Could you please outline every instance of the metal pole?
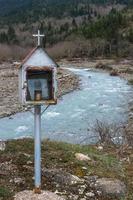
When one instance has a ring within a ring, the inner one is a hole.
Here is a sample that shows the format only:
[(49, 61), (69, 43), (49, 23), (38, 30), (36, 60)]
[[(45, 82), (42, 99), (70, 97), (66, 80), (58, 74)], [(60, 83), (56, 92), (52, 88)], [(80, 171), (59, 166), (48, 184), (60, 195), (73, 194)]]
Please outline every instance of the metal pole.
[(34, 143), (35, 161), (35, 193), (41, 193), (41, 107), (40, 105), (36, 105), (34, 108), (34, 134), (35, 134)]

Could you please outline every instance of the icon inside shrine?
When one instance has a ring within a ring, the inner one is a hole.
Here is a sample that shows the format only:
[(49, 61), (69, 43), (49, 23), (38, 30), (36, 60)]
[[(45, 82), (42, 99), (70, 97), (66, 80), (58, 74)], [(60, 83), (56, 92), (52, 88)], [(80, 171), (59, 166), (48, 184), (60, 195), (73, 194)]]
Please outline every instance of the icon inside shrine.
[(27, 80), (27, 86), (26, 97), (26, 101), (41, 101), (50, 100), (54, 99), (54, 88), (52, 86), (52, 78), (53, 74), (52, 70), (38, 70), (28, 69), (27, 72), (27, 76), (26, 74)]

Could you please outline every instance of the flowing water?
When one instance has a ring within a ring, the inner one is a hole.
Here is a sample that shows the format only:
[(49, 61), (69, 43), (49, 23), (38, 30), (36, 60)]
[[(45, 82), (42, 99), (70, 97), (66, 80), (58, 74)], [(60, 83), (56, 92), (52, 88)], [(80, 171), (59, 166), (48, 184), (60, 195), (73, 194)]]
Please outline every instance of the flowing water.
[[(79, 143), (85, 140), (85, 143), (95, 143), (98, 138), (94, 137), (94, 133), (91, 129), (95, 124), (97, 119), (98, 120), (110, 123), (122, 123), (127, 121), (128, 115), (128, 104), (132, 99), (133, 90), (132, 86), (128, 85), (127, 82), (119, 77), (115, 77), (111, 76), (107, 73), (101, 72), (97, 72), (86, 69), (79, 69), (71, 68), (69, 69), (79, 76), (81, 80), (81, 85), (80, 89), (67, 94), (63, 96), (63, 98), (59, 100), (57, 105), (49, 107), (47, 111), (43, 114), (42, 119), (42, 138), (50, 138), (51, 140), (55, 140), (64, 141), (72, 143)], [(8, 117), (0, 119), (0, 139), (5, 140), (9, 139), (13, 139), (25, 137), (33, 137), (34, 119), (33, 115), (29, 112), (21, 112), (23, 113), (18, 113), (12, 116), (12, 120)]]

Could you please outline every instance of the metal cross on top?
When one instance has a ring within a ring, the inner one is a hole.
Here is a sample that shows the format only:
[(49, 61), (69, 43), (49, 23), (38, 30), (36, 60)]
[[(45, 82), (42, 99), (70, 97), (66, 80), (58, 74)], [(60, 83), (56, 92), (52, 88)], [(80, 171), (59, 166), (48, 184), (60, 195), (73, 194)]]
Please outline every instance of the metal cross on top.
[(40, 34), (40, 30), (38, 30), (38, 34), (34, 34), (33, 37), (37, 37), (38, 39), (38, 46), (40, 46), (41, 42), (41, 37), (45, 37), (45, 35)]

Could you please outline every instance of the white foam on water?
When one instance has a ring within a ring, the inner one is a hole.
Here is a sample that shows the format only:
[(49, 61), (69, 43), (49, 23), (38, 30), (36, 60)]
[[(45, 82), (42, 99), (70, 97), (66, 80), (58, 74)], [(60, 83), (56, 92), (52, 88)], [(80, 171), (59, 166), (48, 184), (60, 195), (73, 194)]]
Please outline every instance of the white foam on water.
[(84, 100), (88, 99), (87, 98), (86, 96), (81, 96), (80, 98)]
[(85, 112), (85, 109), (78, 108), (74, 110), (77, 112)]
[(95, 104), (90, 104), (90, 108), (97, 107), (97, 105)]
[(83, 90), (85, 91), (90, 90), (92, 89), (88, 88), (84, 88)]
[(118, 92), (118, 88), (114, 88), (110, 89), (105, 90), (109, 93)]
[(20, 136), (18, 137), (13, 138), (16, 140), (21, 139), (26, 139), (24, 138), (31, 139), (34, 137), (30, 136)]
[(67, 69), (70, 71), (74, 72), (78, 72), (82, 71), (82, 69), (72, 68), (64, 68)]
[(100, 105), (104, 108), (109, 108), (110, 106), (111, 105), (104, 104)]
[(92, 69), (86, 68), (82, 69), (85, 71), (92, 71)]
[(20, 133), (27, 131), (29, 128), (26, 126), (20, 126), (16, 128), (15, 131), (15, 132)]
[(56, 117), (60, 115), (60, 113), (56, 112), (47, 112), (44, 117), (45, 118), (51, 118)]
[(78, 116), (83, 115), (81, 114), (85, 112), (85, 109), (82, 109), (78, 108), (74, 110), (74, 114), (71, 115), (71, 118), (74, 118)]

